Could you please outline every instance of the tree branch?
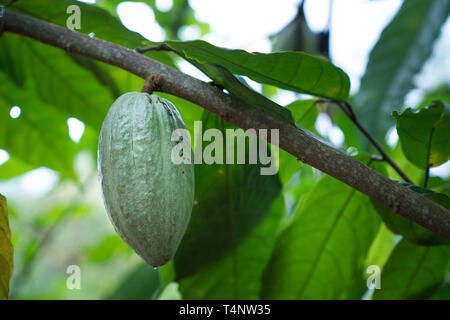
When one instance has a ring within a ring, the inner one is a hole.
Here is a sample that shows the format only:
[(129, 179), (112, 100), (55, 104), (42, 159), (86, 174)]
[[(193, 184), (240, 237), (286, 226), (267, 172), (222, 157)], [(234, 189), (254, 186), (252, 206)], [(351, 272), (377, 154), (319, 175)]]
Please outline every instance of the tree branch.
[(381, 203), (396, 213), (414, 221), (440, 235), (450, 242), (450, 212), (441, 206), (431, 201), (417, 193), (389, 179), (342, 152), (322, 143), (298, 128), (273, 118), (265, 113), (246, 104), (237, 98), (224, 93), (217, 88), (131, 50), (112, 43), (90, 37), (41, 20), (20, 14), (8, 12), (3, 18), (5, 31), (19, 34), (62, 49), (73, 54), (78, 54), (122, 68), (145, 79), (151, 74), (158, 74), (162, 77), (159, 85), (161, 91), (177, 96), (194, 103), (220, 116), (226, 121), (244, 129), (279, 129), (280, 137), (279, 146), (296, 157), (303, 162), (324, 172), (358, 190)]

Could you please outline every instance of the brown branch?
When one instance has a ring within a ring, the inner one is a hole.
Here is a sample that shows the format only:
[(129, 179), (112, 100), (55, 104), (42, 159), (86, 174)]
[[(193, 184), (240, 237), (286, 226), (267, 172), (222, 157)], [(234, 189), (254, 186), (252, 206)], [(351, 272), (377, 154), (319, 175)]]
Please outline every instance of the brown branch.
[(161, 91), (177, 96), (194, 103), (220, 116), (225, 120), (244, 129), (254, 128), (259, 129), (279, 129), (280, 140), (279, 146), (305, 163), (314, 167), (330, 175), (369, 196), (389, 208), (394, 212), (416, 222), (440, 235), (450, 242), (450, 212), (441, 206), (378, 173), (365, 165), (342, 152), (322, 143), (308, 134), (294, 126), (273, 118), (267, 114), (242, 102), (237, 98), (224, 93), (209, 84), (189, 76), (163, 64), (148, 58), (134, 51), (112, 43), (90, 37), (41, 20), (17, 13), (6, 13), (4, 19), (6, 31), (16, 33), (65, 50), (73, 54), (78, 54), (122, 68), (145, 79), (152, 73), (160, 74), (163, 80), (159, 83)]

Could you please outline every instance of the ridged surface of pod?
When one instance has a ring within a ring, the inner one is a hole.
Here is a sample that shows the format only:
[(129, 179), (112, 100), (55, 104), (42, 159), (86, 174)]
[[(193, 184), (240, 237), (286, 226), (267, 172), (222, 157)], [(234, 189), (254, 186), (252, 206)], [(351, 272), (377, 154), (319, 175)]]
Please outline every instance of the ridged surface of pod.
[(98, 149), (98, 162), (99, 178), (106, 209), (116, 231), (125, 242), (149, 264), (155, 267), (166, 263), (173, 258), (184, 234), (190, 218), (194, 194), (194, 169), (192, 164), (175, 164), (171, 158), (172, 150), (178, 141), (171, 141), (173, 130), (185, 128), (182, 118), (175, 106), (169, 101), (153, 94), (131, 92), (120, 96), (112, 105), (103, 123), (100, 135)]

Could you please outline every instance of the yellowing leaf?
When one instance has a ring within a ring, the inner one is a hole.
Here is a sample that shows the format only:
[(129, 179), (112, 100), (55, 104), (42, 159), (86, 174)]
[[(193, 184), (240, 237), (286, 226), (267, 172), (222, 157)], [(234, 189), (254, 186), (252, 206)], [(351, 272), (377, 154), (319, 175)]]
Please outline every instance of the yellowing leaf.
[(7, 209), (6, 200), (7, 199), (0, 194), (0, 300), (4, 300), (8, 298), (9, 288), (9, 281), (13, 271), (13, 247), (10, 240), (11, 236), (9, 227)]

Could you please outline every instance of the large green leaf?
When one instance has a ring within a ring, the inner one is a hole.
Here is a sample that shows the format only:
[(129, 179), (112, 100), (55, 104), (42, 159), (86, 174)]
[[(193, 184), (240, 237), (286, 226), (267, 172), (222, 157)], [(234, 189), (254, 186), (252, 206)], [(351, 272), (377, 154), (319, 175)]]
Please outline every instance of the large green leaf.
[[(70, 139), (66, 118), (57, 111), (40, 101), (33, 88), (29, 86), (25, 89), (18, 88), (7, 78), (0, 71), (0, 81), (2, 85), (0, 88), (0, 148), (4, 149), (10, 153), (11, 157), (18, 159), (33, 166), (45, 166), (58, 171), (67, 176), (74, 176), (72, 162), (78, 146)], [(12, 107), (18, 105), (21, 109), (21, 113), (19, 117), (15, 119), (11, 118), (9, 114)]]
[(262, 293), (262, 298), (267, 299), (344, 299), (352, 296), (355, 286), (361, 286), (356, 279), (360, 282), (364, 281), (361, 270), (372, 242), (380, 225), (380, 221), (371, 206), (368, 197), (329, 176), (324, 176), (318, 184), (310, 191), (289, 227), (284, 230), (278, 238), (269, 264), (265, 272)]
[(66, 27), (68, 19), (73, 13), (67, 13), (68, 7), (72, 5), (79, 6), (81, 15), (80, 28), (76, 31), (87, 34), (93, 32), (96, 37), (132, 48), (139, 46), (141, 42), (145, 40), (142, 36), (135, 32), (129, 31), (123, 26), (118, 18), (113, 16), (107, 11), (94, 5), (84, 3), (74, 0), (48, 0), (44, 2), (37, 0), (28, 0), (26, 1), (19, 1), (8, 9), (14, 11), (30, 15), (40, 19), (44, 20)]
[(107, 111), (113, 102), (113, 98), (105, 86), (101, 85), (93, 75), (72, 61), (70, 57), (64, 52), (58, 49), (35, 42), (30, 40), (26, 40), (30, 60), (27, 65), (33, 78), (40, 97), (43, 101), (56, 107), (69, 116), (75, 117), (96, 129), (100, 128)]
[(431, 247), (417, 246), (403, 239), (395, 248), (386, 264), (383, 268), (381, 275), (381, 289), (375, 291), (373, 298), (394, 300), (401, 299), (425, 299), (431, 296), (439, 287), (442, 283), (449, 263), (449, 256), (448, 247), (439, 246)]
[(251, 53), (241, 50), (234, 50), (218, 47), (200, 40), (182, 42), (178, 41), (169, 41), (165, 42), (168, 46), (201, 64), (213, 64), (221, 66), (232, 73), (247, 76), (257, 82), (269, 84), (288, 90), (344, 101), (348, 98), (350, 84), (348, 76), (340, 69), (332, 64), (328, 60), (301, 52), (281, 52), (268, 54), (260, 53)]
[(8, 179), (22, 174), (33, 169), (37, 168), (37, 166), (26, 162), (10, 155), (9, 160), (4, 163), (0, 165), (0, 180), (3, 179)]
[[(195, 166), (195, 179), (196, 183), (195, 198), (192, 215), (188, 228), (175, 257), (175, 265), (176, 275), (178, 279), (186, 277), (206, 268), (231, 250), (235, 250), (236, 246), (243, 241), (255, 226), (268, 214), (272, 201), (280, 193), (281, 186), (277, 175), (261, 175), (260, 170), (263, 165), (251, 164), (210, 164), (204, 163)], [(206, 110), (203, 117), (203, 133), (208, 129), (217, 129), (224, 133), (226, 129), (236, 129)], [(203, 150), (211, 145), (208, 141), (196, 145), (196, 152)], [(222, 160), (225, 155), (218, 155)], [(226, 148), (230, 147), (227, 143)]]
[(276, 237), (280, 219), (283, 215), (284, 211), (284, 206), (283, 199), (280, 195), (273, 203), (271, 210), (263, 219), (234, 250), (215, 262), (215, 263), (197, 273), (186, 278), (181, 279), (180, 284), (180, 290), (185, 299), (259, 299), (263, 272), (266, 265), (269, 260)]
[(0, 39), (0, 70), (13, 80), (17, 86), (23, 86), (25, 81), (25, 73), (26, 75), (25, 67), (22, 56), (22, 51), (24, 50), (22, 41), (18, 41), (20, 37), (5, 34), (4, 33)]
[(424, 93), (424, 97), (419, 106), (420, 107), (424, 107), (430, 105), (433, 101), (438, 100), (440, 100), (448, 104), (450, 104), (450, 83), (443, 83), (437, 87), (432, 90), (427, 91)]
[(372, 244), (365, 264), (366, 266), (375, 265), (382, 267), (384, 266), (396, 244), (396, 237), (385, 225), (381, 225), (378, 233)]
[(424, 169), (441, 165), (450, 159), (450, 106), (440, 101), (433, 101), (429, 106), (421, 109), (416, 113), (409, 108), (400, 114), (394, 111), (393, 114), (397, 121), (397, 130), (403, 151), (408, 160), (419, 168)]
[[(333, 104), (333, 109), (328, 113), (334, 125), (338, 126), (342, 131), (344, 135), (344, 144), (346, 148), (352, 147), (361, 150), (360, 147), (361, 144), (358, 135), (358, 129), (350, 118), (337, 106)], [(368, 139), (365, 136), (364, 139)], [(329, 104), (326, 106), (329, 107)]]
[(92, 247), (87, 247), (85, 250), (85, 254), (91, 263), (92, 262), (97, 263), (104, 262), (110, 259), (116, 255), (122, 253), (120, 252), (125, 252), (130, 253), (131, 251), (129, 247), (125, 243), (119, 236), (116, 232), (112, 234), (107, 236), (102, 240), (97, 243)]
[(13, 270), (13, 247), (11, 241), (11, 234), (9, 226), (8, 217), (8, 213), (6, 199), (3, 195), (0, 194), (0, 300), (8, 299), (9, 289), (9, 283)]
[[(365, 74), (362, 79), (360, 90), (354, 100), (357, 109), (356, 111), (361, 122), (376, 138), (382, 141), (387, 130), (393, 123), (392, 118), (389, 116), (393, 108), (397, 107), (402, 104), (404, 97), (413, 86), (414, 75), (418, 72), (431, 53), (433, 42), (437, 37), (442, 25), (447, 19), (450, 8), (450, 2), (446, 0), (409, 0), (404, 2), (398, 13), (382, 33), (377, 43), (371, 52)], [(368, 142), (363, 140), (367, 147)]]
[[(146, 39), (138, 33), (131, 31), (124, 27), (118, 18), (112, 15), (106, 10), (94, 5), (83, 3), (73, 0), (48, 0), (44, 2), (40, 0), (29, 0), (25, 1), (19, 1), (8, 9), (26, 14), (66, 27), (67, 21), (71, 14), (67, 13), (67, 8), (72, 5), (76, 5), (80, 8), (81, 16), (81, 20), (79, 32), (87, 34), (93, 33), (95, 37), (128, 47), (133, 49), (141, 46)], [(174, 66), (172, 57), (167, 52), (150, 52), (147, 55), (154, 59), (169, 65)]]
[[(96, 129), (100, 128), (103, 119), (109, 107), (113, 103), (113, 98), (107, 88), (100, 83), (93, 74), (73, 61), (70, 56), (60, 49), (54, 48), (29, 39), (22, 38), (13, 34), (4, 34), (0, 40), (0, 44), (4, 42), (21, 42), (20, 56), (16, 57), (24, 67), (26, 71), (26, 75), (35, 88), (38, 94), (34, 100), (40, 100), (54, 107), (69, 117), (75, 117)], [(9, 76), (8, 70), (0, 69), (2, 71)], [(13, 55), (14, 51), (9, 52)], [(17, 83), (16, 79), (12, 78)]]
[(239, 98), (248, 104), (265, 112), (278, 119), (294, 125), (294, 123), (292, 116), (289, 111), (276, 103), (255, 91), (247, 84), (243, 78), (234, 75), (229, 71), (221, 66), (208, 63), (200, 63), (192, 59), (188, 58), (180, 52), (180, 55), (186, 59), (213, 80), (217, 84), (223, 87), (234, 96)]
[(435, 292), (435, 294), (428, 299), (435, 300), (450, 300), (450, 284), (445, 284)]
[(286, 104), (286, 109), (290, 110), (296, 123), (305, 129), (315, 132), (314, 126), (318, 115), (319, 111), (318, 105), (315, 100), (310, 99), (306, 100), (297, 100), (287, 105)]

